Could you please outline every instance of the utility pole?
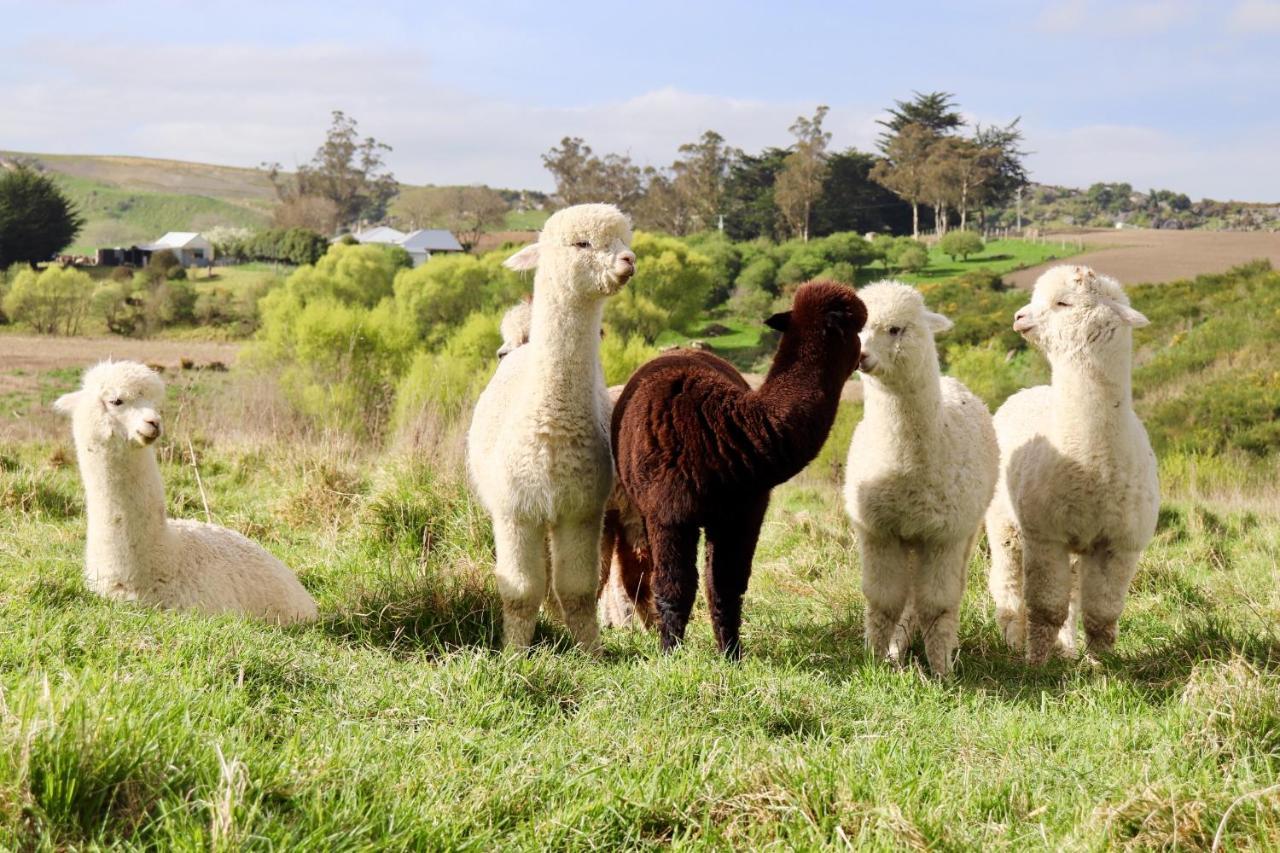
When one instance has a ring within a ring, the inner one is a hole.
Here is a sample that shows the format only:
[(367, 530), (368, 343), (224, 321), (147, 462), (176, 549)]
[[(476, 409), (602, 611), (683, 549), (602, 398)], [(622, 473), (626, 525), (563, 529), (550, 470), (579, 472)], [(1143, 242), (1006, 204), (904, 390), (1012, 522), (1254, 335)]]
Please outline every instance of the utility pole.
[(721, 234), (724, 230), (724, 214), (718, 214), (718, 229)]
[(1022, 203), (1023, 187), (1019, 186), (1016, 191), (1016, 206), (1017, 228), (1020, 234), (1021, 233), (1022, 227)]

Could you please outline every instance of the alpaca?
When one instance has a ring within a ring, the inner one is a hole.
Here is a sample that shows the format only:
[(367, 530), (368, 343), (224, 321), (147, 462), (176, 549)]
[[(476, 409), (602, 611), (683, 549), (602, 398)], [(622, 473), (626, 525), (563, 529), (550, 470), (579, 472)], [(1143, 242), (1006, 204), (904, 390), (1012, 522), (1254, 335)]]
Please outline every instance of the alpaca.
[(530, 331), (532, 310), (531, 299), (525, 298), (510, 308), (504, 315), (500, 323), (499, 331), (502, 338), (502, 344), (497, 351), (497, 356), (500, 360), (513, 351), (528, 342)]
[(991, 416), (985, 404), (956, 379), (941, 377), (933, 335), (951, 329), (951, 320), (927, 310), (920, 293), (898, 282), (880, 282), (858, 292), (868, 309), (868, 323), (861, 333), (864, 410), (849, 447), (845, 489), (846, 506), (858, 536), (862, 557), (862, 588), (868, 602), (866, 641), (875, 656), (901, 662), (915, 625), (922, 628), (929, 667), (939, 677), (951, 672), (967, 566), (996, 483), (999, 454)]
[(1082, 615), (1089, 651), (1102, 654), (1114, 647), (1118, 620), (1141, 554), (1153, 536), (1160, 502), (1156, 463), (1144, 426), (1133, 411), (1131, 388), (1132, 329), (1147, 325), (1147, 319), (1132, 307), (1119, 283), (1084, 266), (1058, 266), (1044, 273), (1036, 282), (1031, 303), (1016, 313), (1013, 328), (1044, 352), (1052, 367), (1051, 385), (1025, 389), (1009, 398), (993, 418), (1002, 453), (997, 491), (985, 521), (993, 555), (989, 584), (1003, 638), (1016, 649), (1025, 646), (1029, 663), (1043, 664), (1055, 649), (1067, 656), (1075, 655), (1076, 619)]
[(88, 586), (102, 597), (212, 613), (237, 612), (281, 624), (315, 619), (318, 612), (314, 601), (286, 566), (260, 546), (233, 530), (201, 522), (167, 519), (163, 487), (153, 445), (161, 433), (160, 403), (164, 394), (164, 383), (154, 371), (137, 362), (103, 362), (85, 372), (81, 389), (59, 398), (54, 407), (71, 418), (80, 472), (85, 485), (88, 526), (85, 569)]
[(609, 406), (598, 352), (604, 300), (622, 288), (635, 272), (635, 256), (627, 247), (631, 234), (629, 220), (613, 205), (580, 205), (561, 210), (548, 219), (538, 242), (513, 255), (505, 264), (518, 271), (536, 267), (529, 342), (506, 355), (477, 402), (467, 440), (468, 468), (476, 493), (493, 519), (498, 587), (502, 599), (504, 646), (520, 650), (531, 643), (536, 617), (548, 586), (546, 542), (550, 538), (550, 579), (566, 625), (581, 649), (597, 649), (596, 586), (604, 504), (614, 483), (607, 425)]
[(842, 389), (859, 360), (859, 334), (867, 312), (851, 287), (829, 282), (809, 282), (797, 290), (792, 311), (771, 316), (766, 323), (783, 334), (766, 382), (755, 392), (731, 365), (705, 352), (678, 352), (658, 357), (640, 368), (627, 384), (613, 411), (612, 434), (620, 481), (643, 520), (653, 563), (653, 586), (663, 651), (671, 651), (682, 641), (697, 590), (696, 554), (700, 527), (706, 531), (706, 594), (718, 648), (730, 659), (740, 658), (741, 605), (771, 489), (795, 475), (817, 454), (833, 423)]

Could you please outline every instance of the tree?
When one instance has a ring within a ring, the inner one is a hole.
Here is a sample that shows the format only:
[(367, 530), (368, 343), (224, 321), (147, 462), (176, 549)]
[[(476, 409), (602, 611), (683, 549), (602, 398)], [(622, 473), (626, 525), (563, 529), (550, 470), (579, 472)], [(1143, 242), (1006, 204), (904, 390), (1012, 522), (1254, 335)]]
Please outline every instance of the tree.
[(18, 273), (5, 296), (3, 308), (6, 315), (13, 320), (29, 323), (38, 333), (74, 335), (79, 333), (81, 324), (92, 299), (93, 283), (87, 272), (53, 265), (39, 272), (34, 269), (25, 269)]
[(596, 202), (611, 202), (630, 212), (644, 195), (643, 171), (627, 156), (610, 154), (598, 158), (580, 137), (564, 137), (558, 148), (553, 146), (542, 158), (544, 166), (552, 175), (556, 183), (556, 198), (562, 206)]
[(409, 217), (411, 228), (434, 227), (447, 229), (455, 235), (464, 248), (469, 249), (476, 244), (482, 234), (503, 224), (509, 207), (502, 194), (486, 186), (421, 187), (402, 205), (398, 205), (400, 215)]
[(25, 262), (33, 268), (39, 263), (50, 260), (73, 241), (83, 226), (83, 218), (51, 178), (24, 164), (0, 173), (0, 271), (15, 263)]
[(759, 237), (774, 237), (778, 235), (779, 210), (774, 199), (776, 179), (783, 169), (788, 150), (769, 147), (757, 155), (737, 154), (730, 165), (723, 192), (723, 206), (726, 214), (725, 231), (730, 238), (736, 240), (747, 240)]
[(879, 137), (879, 148), (887, 154), (890, 143), (907, 127), (913, 125), (924, 128), (936, 136), (946, 135), (963, 126), (964, 120), (956, 108), (953, 94), (945, 92), (932, 92), (925, 94), (914, 92), (915, 97), (910, 101), (895, 101), (895, 107), (888, 109), (889, 119), (876, 121), (887, 129)]
[(885, 149), (885, 159), (875, 164), (870, 173), (871, 178), (910, 203), (912, 210), (912, 238), (919, 238), (919, 206), (928, 196), (930, 177), (928, 163), (930, 151), (937, 137), (931, 130), (921, 125), (910, 124), (903, 127), (894, 135)]
[(296, 228), (304, 228), (323, 234), (332, 234), (337, 230), (340, 214), (337, 204), (331, 199), (319, 196), (297, 195), (282, 201), (272, 212), (272, 227), (283, 229)]
[(392, 150), (390, 146), (371, 137), (359, 138), (357, 121), (340, 110), (335, 110), (326, 137), (309, 164), (301, 166), (292, 182), (283, 177), (278, 163), (264, 164), (281, 200), (286, 201), (296, 196), (316, 196), (330, 200), (336, 205), (339, 222), (348, 224), (363, 220), (381, 220), (385, 214), (387, 205), (398, 191), (398, 184), (383, 162), (383, 154)]
[(937, 233), (945, 234), (949, 226), (948, 209), (954, 206), (961, 214), (960, 228), (966, 228), (969, 207), (993, 173), (993, 152), (981, 148), (973, 141), (954, 136), (938, 137), (930, 147), (926, 165), (928, 191), (935, 200), (935, 213)]
[(972, 231), (956, 230), (948, 233), (942, 237), (937, 247), (954, 261), (958, 256), (966, 260), (969, 255), (976, 254), (983, 250), (984, 244), (980, 236)]
[(798, 117), (789, 130), (797, 138), (792, 153), (787, 156), (782, 172), (778, 176), (774, 192), (775, 202), (794, 234), (804, 241), (809, 240), (812, 209), (821, 193), (827, 172), (826, 149), (832, 134), (822, 131), (822, 124), (829, 108), (820, 104), (812, 118)]
[(911, 227), (911, 206), (883, 186), (871, 179), (871, 172), (878, 158), (851, 148), (846, 151), (833, 154), (828, 157), (828, 174), (821, 194), (814, 208), (813, 234), (818, 236), (847, 231), (862, 233), (904, 233)]
[(724, 138), (714, 131), (707, 130), (697, 142), (681, 145), (678, 150), (682, 157), (671, 166), (674, 174), (673, 189), (679, 195), (690, 222), (691, 230), (706, 230), (716, 226), (718, 215), (722, 213), (722, 206), (725, 184), (735, 151), (724, 145)]
[(980, 211), (985, 219), (985, 208), (1007, 205), (1019, 190), (1029, 184), (1029, 177), (1023, 161), (1028, 152), (1021, 150), (1023, 138), (1018, 125), (1021, 118), (1016, 118), (1007, 125), (975, 126), (974, 142), (989, 155), (992, 173), (983, 186), (979, 199)]

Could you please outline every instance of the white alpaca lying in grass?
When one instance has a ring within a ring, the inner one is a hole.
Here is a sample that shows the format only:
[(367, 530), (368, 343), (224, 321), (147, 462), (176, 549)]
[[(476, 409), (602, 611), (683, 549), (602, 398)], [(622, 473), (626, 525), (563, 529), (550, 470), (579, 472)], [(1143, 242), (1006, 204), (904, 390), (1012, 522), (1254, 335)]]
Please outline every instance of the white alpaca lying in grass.
[(256, 543), (229, 529), (195, 521), (167, 519), (161, 476), (152, 446), (162, 431), (158, 408), (165, 391), (159, 375), (140, 363), (102, 362), (85, 373), (81, 389), (59, 398), (54, 408), (71, 417), (81, 476), (85, 484), (88, 527), (85, 570), (88, 587), (104, 597), (209, 613), (238, 612), (280, 624), (313, 619), (318, 615), (314, 601), (287, 567)]

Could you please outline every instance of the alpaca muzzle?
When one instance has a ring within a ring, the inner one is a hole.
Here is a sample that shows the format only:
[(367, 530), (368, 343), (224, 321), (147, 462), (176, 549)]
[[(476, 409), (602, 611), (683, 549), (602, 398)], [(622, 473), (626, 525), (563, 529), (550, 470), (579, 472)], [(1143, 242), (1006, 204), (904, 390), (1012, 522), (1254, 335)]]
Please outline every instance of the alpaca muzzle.
[(875, 355), (865, 350), (860, 353), (858, 368), (862, 373), (873, 373), (878, 366), (879, 360)]
[(1023, 309), (1015, 314), (1013, 326), (1013, 330), (1019, 333), (1025, 333), (1036, 327), (1029, 311)]

